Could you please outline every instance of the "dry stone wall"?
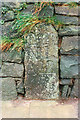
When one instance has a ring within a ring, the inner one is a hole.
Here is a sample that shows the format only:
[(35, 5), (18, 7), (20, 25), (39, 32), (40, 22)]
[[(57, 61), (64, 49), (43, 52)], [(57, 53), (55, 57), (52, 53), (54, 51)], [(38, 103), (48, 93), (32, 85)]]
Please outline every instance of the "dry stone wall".
[(70, 8), (67, 6), (56, 6), (55, 9), (56, 12), (59, 16), (59, 20), (63, 21), (65, 26), (65, 27), (59, 29), (60, 43), (59, 50), (60, 48), (59, 52), (60, 58), (60, 84), (61, 94), (62, 98), (73, 97), (78, 97), (79, 93), (78, 88), (79, 87), (78, 83), (80, 79), (80, 71), (79, 69), (80, 65), (79, 61), (80, 57), (79, 54), (80, 56), (80, 47), (79, 49), (80, 41), (80, 28), (79, 24), (80, 26), (79, 20), (80, 14), (79, 10), (80, 12), (80, 6), (74, 8)]
[[(0, 67), (0, 79), (2, 82), (2, 99), (5, 100), (17, 99), (18, 95), (22, 95), (26, 97), (28, 99), (56, 99), (60, 97), (65, 98), (71, 97), (73, 98), (78, 97), (78, 83), (80, 79), (80, 73), (79, 69), (80, 63), (80, 47), (79, 49), (80, 41), (80, 25), (79, 21), (80, 17), (80, 6), (72, 7), (55, 4), (55, 6), (51, 6), (45, 7), (45, 10), (43, 8), (39, 15), (42, 16), (48, 15), (49, 16), (53, 16), (55, 15), (57, 19), (58, 20), (64, 23), (64, 26), (60, 27), (60, 28), (55, 25), (54, 26), (47, 24), (37, 24), (33, 29), (28, 35), (25, 40), (29, 41), (27, 42), (29, 43), (25, 45), (25, 51), (22, 51), (18, 52), (14, 50), (14, 51), (1, 52)], [(13, 25), (13, 23), (15, 19), (15, 8), (19, 8), (19, 4), (23, 3), (19, 3), (5, 2), (6, 3), (2, 3), (3, 13), (1, 16), (4, 21), (4, 25), (0, 25), (0, 34), (3, 35), (11, 36), (13, 37), (17, 35), (15, 31), (11, 32), (10, 29)], [(31, 14), (34, 10), (34, 3), (29, 4), (29, 2), (26, 9), (24, 9), (20, 8), (20, 12), (28, 14), (30, 13)], [(44, 11), (46, 10), (46, 14)], [(0, 10), (1, 12), (1, 7)]]
[(1, 54), (2, 62), (1, 73), (0, 78), (2, 75), (2, 96), (3, 100), (16, 99), (18, 94), (16, 93), (24, 93), (23, 90), (24, 92), (23, 83), (23, 78), (24, 66), (22, 60), (22, 56), (21, 51), (19, 54), (17, 51), (13, 51), (13, 53), (11, 53), (8, 51), (6, 52), (2, 52)]

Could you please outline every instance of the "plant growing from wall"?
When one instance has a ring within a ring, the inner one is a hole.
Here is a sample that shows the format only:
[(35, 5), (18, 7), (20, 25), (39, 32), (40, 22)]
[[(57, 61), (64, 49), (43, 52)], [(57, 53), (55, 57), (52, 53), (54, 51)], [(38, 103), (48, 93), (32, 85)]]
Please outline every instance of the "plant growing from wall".
[[(35, 3), (34, 6), (35, 10), (34, 10), (33, 14), (24, 14), (20, 11), (23, 9), (26, 9), (27, 8), (27, 4), (24, 4), (20, 6), (20, 10), (19, 8), (14, 10), (16, 15), (12, 28), (9, 30), (13, 32), (15, 31), (17, 32), (15, 36), (13, 37), (8, 37), (6, 36), (2, 37), (2, 51), (6, 51), (10, 49), (11, 47), (13, 51), (15, 48), (16, 50), (19, 51), (23, 48), (24, 48), (24, 46), (27, 41), (25, 40), (25, 36), (27, 36), (27, 35), (32, 29), (36, 24), (43, 23), (52, 24), (54, 26), (55, 24), (59, 27), (63, 25), (64, 24), (57, 20), (57, 18), (55, 16), (55, 15), (51, 17), (47, 16), (39, 16), (39, 14), (44, 7), (47, 6), (54, 6), (55, 3), (51, 2), (38, 2), (40, 3)], [(72, 4), (72, 6), (75, 6), (75, 4)], [(2, 24), (4, 23), (2, 20)], [(71, 6), (70, 2), (69, 5)]]

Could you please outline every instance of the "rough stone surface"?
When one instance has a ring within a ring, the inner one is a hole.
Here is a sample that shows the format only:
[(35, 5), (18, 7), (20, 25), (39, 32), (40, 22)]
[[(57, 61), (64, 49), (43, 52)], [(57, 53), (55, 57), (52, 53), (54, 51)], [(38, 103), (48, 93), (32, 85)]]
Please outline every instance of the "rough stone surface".
[(16, 30), (14, 31), (12, 31), (13, 21), (11, 22), (5, 22), (4, 25), (1, 26), (2, 35), (4, 36), (13, 37), (13, 39), (15, 35), (16, 37), (17, 32), (16, 34)]
[(56, 15), (57, 20), (58, 20), (64, 24), (70, 25), (68, 24), (77, 25), (79, 24), (79, 20), (78, 17), (72, 17), (68, 16)]
[[(78, 98), (79, 93), (78, 86), (78, 82), (80, 79), (75, 79), (75, 82), (73, 88), (71, 92), (70, 97), (74, 98), (77, 97)], [(79, 84), (79, 86), (80, 86), (80, 85)]]
[(11, 9), (13, 9), (17, 7), (16, 3), (14, 2), (2, 2), (2, 6), (5, 6)]
[(63, 85), (72, 85), (72, 79), (61, 79), (60, 84)]
[(5, 21), (13, 20), (14, 18), (14, 12), (12, 11), (7, 11), (5, 15), (3, 15), (2, 19)]
[(79, 36), (74, 36), (72, 37), (63, 37), (61, 45), (61, 49), (60, 50), (61, 54), (73, 54), (71, 55), (75, 54), (79, 54), (80, 56), (80, 48), (79, 47), (80, 41), (79, 37), (80, 38)]
[(1, 49), (0, 52), (0, 76), (2, 76), (2, 70), (1, 67), (2, 69), (2, 64), (1, 53)]
[(2, 82), (0, 77), (0, 102), (2, 99)]
[(15, 82), (13, 78), (2, 78), (2, 100), (13, 100), (17, 98), (17, 95)]
[(37, 99), (35, 98), (42, 99), (50, 99), (57, 98), (58, 96), (58, 63), (58, 38), (57, 33), (54, 28), (51, 25), (39, 24), (38, 25), (37, 24), (28, 36), (27, 35), (26, 41), (27, 39), (27, 44), (25, 50), (25, 73), (26, 91), (26, 97), (28, 98)]
[(2, 52), (1, 54), (2, 58), (2, 62), (3, 61), (7, 62), (5, 61), (12, 62), (21, 63), (23, 58), (23, 56), (21, 52), (22, 51), (18, 52), (15, 50), (12, 51)]
[(6, 76), (19, 77), (23, 77), (23, 70), (24, 72), (23, 64), (11, 63), (7, 62), (3, 62), (2, 65), (2, 76)]
[(22, 10), (21, 13), (25, 13), (24, 14), (26, 13), (27, 14), (32, 14), (34, 11), (34, 4), (30, 5), (28, 5), (26, 9)]
[(60, 95), (64, 98), (71, 97), (69, 98), (73, 98), (77, 97), (78, 98), (79, 91), (78, 88), (79, 87), (78, 83), (79, 79), (74, 79), (74, 81), (75, 82), (71, 83), (72, 79), (62, 79), (61, 82), (62, 86), (63, 84), (62, 95)]
[(70, 8), (69, 6), (56, 6), (55, 8), (55, 12), (58, 14), (71, 15), (73, 15), (80, 16), (80, 13), (78, 12), (80, 8), (79, 6)]
[(1, 75), (1, 62), (0, 64), (0, 77)]
[(14, 78), (14, 79), (16, 83), (16, 89), (17, 93), (22, 94), (24, 94), (24, 86), (23, 79), (21, 78)]
[(67, 98), (68, 86), (69, 85), (65, 85), (63, 88), (62, 93), (61, 97), (62, 95), (62, 98)]
[(66, 36), (74, 35), (72, 36), (79, 35), (80, 35), (80, 26), (76, 26), (70, 25), (68, 26), (64, 26), (64, 27), (59, 29), (59, 35), (61, 36), (65, 36), (68, 35)]
[(42, 16), (47, 17), (45, 16), (49, 17), (52, 17), (54, 14), (54, 7), (50, 6), (47, 6), (43, 8), (40, 12), (39, 16)]
[(78, 56), (77, 56), (61, 56), (60, 68), (61, 72), (61, 78), (75, 78), (80, 77), (80, 72), (79, 74), (80, 70), (79, 72), (80, 62), (79, 58), (80, 59)]
[[(42, 9), (39, 13), (39, 16), (42, 16), (47, 17), (45, 16), (49, 17), (52, 17), (54, 14), (54, 7), (48, 6), (46, 6), (43, 8)], [(35, 9), (34, 5), (28, 5), (26, 9), (22, 10), (21, 13), (32, 14), (34, 13)]]

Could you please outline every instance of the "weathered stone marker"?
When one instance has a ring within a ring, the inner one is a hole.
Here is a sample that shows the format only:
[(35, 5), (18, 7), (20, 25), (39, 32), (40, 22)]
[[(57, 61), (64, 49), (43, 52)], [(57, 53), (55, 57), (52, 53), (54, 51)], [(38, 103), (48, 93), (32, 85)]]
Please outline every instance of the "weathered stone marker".
[(25, 47), (25, 79), (26, 97), (29, 99), (54, 99), (58, 98), (59, 89), (58, 87), (59, 83), (58, 76), (58, 37), (57, 33), (53, 27), (53, 26), (45, 24), (37, 24), (33, 29), (28, 35), (26, 38), (27, 42), (26, 46)]

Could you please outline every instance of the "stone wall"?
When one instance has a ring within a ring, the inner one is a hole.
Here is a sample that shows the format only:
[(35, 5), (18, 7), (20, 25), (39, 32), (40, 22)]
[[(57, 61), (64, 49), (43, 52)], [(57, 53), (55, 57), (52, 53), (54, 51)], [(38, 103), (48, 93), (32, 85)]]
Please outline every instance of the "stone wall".
[(1, 73), (0, 77), (2, 76), (2, 96), (3, 100), (14, 99), (17, 97), (18, 93), (23, 93), (24, 90), (23, 85), (23, 81), (24, 67), (22, 59), (22, 55), (20, 51), (20, 53), (17, 53), (17, 51), (13, 51), (11, 54), (10, 51), (6, 51), (8, 52), (4, 52), (0, 53), (2, 54), (1, 58), (2, 56), (2, 74)]
[(79, 58), (80, 60), (79, 54), (80, 56), (80, 47), (79, 49), (80, 39), (79, 37), (80, 33), (80, 28), (79, 18), (80, 14), (79, 16), (80, 7), (79, 9), (80, 6), (74, 8), (70, 8), (67, 6), (56, 6), (55, 9), (57, 16), (59, 16), (59, 20), (63, 21), (65, 25), (66, 26), (58, 30), (59, 36), (60, 45), (59, 46), (59, 57), (60, 55), (59, 59), (60, 69), (59, 68), (60, 72), (60, 89), (62, 98), (73, 97), (71, 98), (78, 97), (78, 83), (80, 76), (79, 65), (80, 67)]
[[(80, 50), (79, 46), (80, 42), (79, 38), (80, 34), (80, 26), (79, 19), (80, 15), (79, 10), (80, 12), (80, 6), (72, 7), (66, 6), (55, 4), (55, 6), (49, 6), (45, 8), (47, 13), (43, 14), (45, 10), (43, 8), (39, 16), (43, 16), (46, 14), (49, 16), (53, 16), (55, 15), (58, 20), (64, 23), (64, 26), (59, 28), (55, 24), (54, 26), (47, 24), (42, 24), (44, 23), (38, 24), (36, 25), (26, 38), (27, 42), (29, 43), (25, 45), (25, 50), (18, 52), (15, 50), (11, 52), (9, 51), (5, 52), (1, 52), (1, 65), (0, 69), (1, 71), (0, 78), (2, 82), (2, 98), (3, 100), (7, 100), (16, 99), (19, 95), (23, 95), (24, 96), (28, 99), (56, 99), (60, 97), (65, 98), (71, 97), (73, 98), (78, 97), (78, 83), (80, 76), (79, 72), (80, 61), (79, 63), (80, 55)], [(2, 19), (4, 20), (4, 24), (0, 26), (2, 35), (12, 36), (16, 36), (16, 31), (12, 32), (10, 30), (10, 26), (11, 28), (15, 19), (15, 12), (16, 8), (21, 9), (20, 12), (26, 13), (27, 14), (31, 13), (34, 9), (34, 3), (28, 4), (26, 9), (20, 8), (19, 7), (22, 3), (12, 3), (4, 2), (6, 3), (2, 3)], [(1, 7), (0, 10), (1, 12)]]

